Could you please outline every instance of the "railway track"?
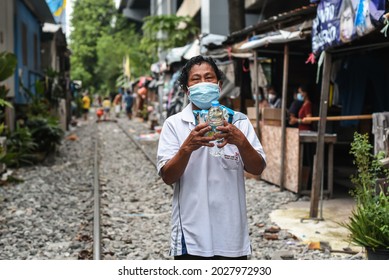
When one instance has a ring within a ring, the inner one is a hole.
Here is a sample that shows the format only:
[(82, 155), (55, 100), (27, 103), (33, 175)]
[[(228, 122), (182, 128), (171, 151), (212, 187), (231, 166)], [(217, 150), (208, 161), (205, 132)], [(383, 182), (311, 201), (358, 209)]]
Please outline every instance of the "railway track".
[[(120, 121), (114, 125), (106, 123), (100, 123), (96, 125), (96, 133), (94, 161), (94, 176), (93, 247), (93, 259), (167, 259), (167, 247), (169, 235), (170, 204), (172, 189), (161, 181), (156, 173), (156, 141), (141, 142), (135, 137), (145, 128), (139, 129), (139, 123), (130, 126), (130, 122)], [(138, 178), (126, 178), (126, 174), (120, 174), (115, 164), (104, 165), (106, 156), (113, 156), (118, 164), (127, 164), (129, 170), (136, 174)], [(114, 139), (128, 139), (124, 149), (119, 151)], [(163, 230), (155, 230), (154, 223), (164, 223)], [(135, 251), (146, 250), (148, 254), (140, 254)], [(163, 199), (153, 202), (158, 195)], [(150, 235), (149, 243), (144, 237)], [(107, 133), (110, 129), (112, 133)]]

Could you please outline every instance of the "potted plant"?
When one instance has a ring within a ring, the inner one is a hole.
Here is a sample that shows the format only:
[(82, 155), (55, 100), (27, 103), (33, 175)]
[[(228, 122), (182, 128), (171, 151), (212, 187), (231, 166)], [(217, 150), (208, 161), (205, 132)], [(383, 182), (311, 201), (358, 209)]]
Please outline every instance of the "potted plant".
[(367, 134), (362, 135), (356, 132), (352, 143), (350, 152), (354, 157), (354, 163), (357, 168), (357, 173), (350, 178), (355, 188), (353, 189), (352, 194), (356, 201), (356, 206), (352, 212), (348, 222), (342, 224), (350, 231), (350, 241), (354, 244), (366, 248), (368, 259), (380, 259), (389, 260), (389, 200), (388, 191), (389, 173), (388, 169), (383, 166), (381, 162), (385, 155), (382, 151), (376, 155), (371, 154), (372, 146), (369, 142)]

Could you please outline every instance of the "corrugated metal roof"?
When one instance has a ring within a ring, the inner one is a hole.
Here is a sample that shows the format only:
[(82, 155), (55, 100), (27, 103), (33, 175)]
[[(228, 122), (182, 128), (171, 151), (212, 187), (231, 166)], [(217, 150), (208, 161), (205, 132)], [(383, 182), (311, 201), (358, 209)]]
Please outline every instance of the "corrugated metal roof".
[(244, 38), (253, 33), (258, 34), (264, 33), (287, 27), (306, 20), (314, 18), (316, 16), (317, 4), (312, 4), (305, 6), (283, 13), (273, 16), (254, 25), (249, 26), (242, 30), (234, 32), (230, 34), (225, 42), (227, 44), (235, 43), (242, 40)]

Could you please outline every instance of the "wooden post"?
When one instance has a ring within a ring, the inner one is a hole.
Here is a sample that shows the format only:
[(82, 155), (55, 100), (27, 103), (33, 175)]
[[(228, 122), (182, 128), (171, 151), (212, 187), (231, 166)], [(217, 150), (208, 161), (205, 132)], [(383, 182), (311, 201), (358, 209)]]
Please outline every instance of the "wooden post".
[(255, 50), (253, 50), (254, 64), (254, 87), (255, 101), (255, 105), (256, 111), (255, 109), (256, 115), (256, 128), (258, 137), (261, 141), (260, 133), (259, 118), (259, 101), (258, 82), (258, 70), (257, 51)]
[(320, 193), (320, 187), (322, 174), (323, 170), (324, 148), (324, 137), (326, 126), (326, 122), (328, 102), (329, 85), (330, 81), (331, 65), (332, 62), (331, 55), (332, 54), (326, 53), (325, 54), (322, 76), (321, 91), (320, 106), (319, 115), (320, 119), (318, 125), (318, 136), (316, 147), (316, 155), (314, 159), (314, 167), (312, 179), (312, 185), (310, 205), (310, 218), (318, 218), (318, 209)]
[(281, 135), (281, 155), (280, 178), (280, 190), (283, 191), (284, 189), (284, 177), (285, 161), (286, 139), (286, 120), (285, 116), (286, 108), (287, 95), (288, 77), (289, 55), (289, 48), (288, 44), (284, 44), (284, 57), (283, 74), (282, 97), (281, 102), (282, 100), (281, 113), (281, 130), (282, 128)]

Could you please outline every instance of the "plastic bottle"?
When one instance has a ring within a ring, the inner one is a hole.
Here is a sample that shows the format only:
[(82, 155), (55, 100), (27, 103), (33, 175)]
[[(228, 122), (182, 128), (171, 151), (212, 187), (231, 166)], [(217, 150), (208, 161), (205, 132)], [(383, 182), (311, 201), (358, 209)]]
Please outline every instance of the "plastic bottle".
[[(207, 119), (208, 124), (210, 125), (212, 129), (208, 135), (211, 136), (219, 132), (216, 128), (218, 126), (223, 126), (224, 116), (222, 108), (220, 108), (220, 105), (218, 101), (213, 101), (211, 107), (208, 112)], [(218, 157), (223, 155), (223, 148), (219, 148), (218, 149), (217, 144), (223, 142), (223, 139), (219, 139), (212, 142), (216, 145), (213, 145), (215, 146), (210, 148), (210, 154), (213, 156)]]

